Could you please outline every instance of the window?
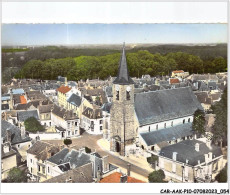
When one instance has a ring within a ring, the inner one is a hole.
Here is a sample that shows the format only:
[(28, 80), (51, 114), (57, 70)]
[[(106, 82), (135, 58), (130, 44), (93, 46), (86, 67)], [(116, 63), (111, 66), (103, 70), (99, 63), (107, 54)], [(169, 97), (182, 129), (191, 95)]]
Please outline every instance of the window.
[(31, 166), (31, 174), (33, 170)]
[(150, 127), (149, 125), (149, 130), (148, 130), (150, 133)]
[(40, 165), (38, 165), (38, 170), (40, 173)]
[(116, 91), (116, 100), (119, 100), (119, 91)]
[(49, 174), (49, 171), (50, 173), (49, 166), (47, 170)]
[(164, 123), (164, 128), (166, 128), (166, 123)]
[(172, 172), (175, 173), (176, 173), (176, 163), (172, 163)]
[(68, 131), (68, 135), (70, 136), (70, 131)]
[(185, 118), (183, 121), (183, 125), (185, 122)]
[(130, 91), (126, 91), (126, 99), (129, 100), (130, 100)]
[(20, 144), (18, 144), (18, 149), (20, 146)]
[(67, 128), (70, 128), (70, 123), (68, 123)]
[(75, 130), (75, 134), (77, 134), (77, 130)]
[(32, 159), (30, 159), (30, 160), (32, 164)]
[(154, 151), (154, 146), (153, 147), (152, 145), (151, 150)]
[(158, 130), (158, 123), (156, 126), (156, 130)]
[(45, 173), (45, 167), (42, 167), (42, 171), (44, 175)]
[(190, 122), (190, 117), (188, 120), (189, 124)]
[(79, 123), (75, 122), (75, 126), (77, 126), (77, 124)]
[(102, 130), (102, 126), (100, 126), (100, 130)]
[(171, 127), (173, 127), (173, 120), (171, 123)]

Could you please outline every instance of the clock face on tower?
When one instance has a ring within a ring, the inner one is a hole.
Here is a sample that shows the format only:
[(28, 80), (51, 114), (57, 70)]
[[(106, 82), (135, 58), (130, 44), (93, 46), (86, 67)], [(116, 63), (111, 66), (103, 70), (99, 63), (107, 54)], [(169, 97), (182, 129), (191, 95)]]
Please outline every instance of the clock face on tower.
[(125, 89), (129, 92), (131, 91), (131, 87), (129, 86)]
[(119, 85), (116, 85), (116, 91), (119, 91), (120, 88)]

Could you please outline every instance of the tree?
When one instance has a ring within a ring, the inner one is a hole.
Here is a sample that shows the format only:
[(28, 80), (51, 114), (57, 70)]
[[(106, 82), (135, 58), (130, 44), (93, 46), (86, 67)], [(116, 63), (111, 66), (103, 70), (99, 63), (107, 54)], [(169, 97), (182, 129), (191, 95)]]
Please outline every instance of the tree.
[(33, 132), (41, 131), (45, 131), (45, 129), (36, 118), (32, 117), (29, 118), (24, 121), (25, 129), (26, 131)]
[(87, 147), (85, 147), (85, 152), (87, 153), (91, 153), (91, 149)]
[(195, 130), (197, 133), (201, 134), (204, 134), (205, 132), (205, 115), (204, 111), (198, 109), (198, 110), (195, 111), (194, 116), (192, 127), (194, 131)]
[(67, 138), (68, 139), (64, 139), (64, 141), (63, 141), (65, 145), (70, 146), (68, 145), (72, 144), (72, 140)]
[(227, 87), (226, 87), (223, 93), (220, 101), (216, 104), (211, 107), (212, 110), (216, 117), (215, 116), (215, 121), (213, 126), (212, 129), (213, 133), (213, 137), (214, 141), (224, 141), (224, 144), (226, 144), (227, 140), (227, 106), (228, 108), (227, 101)]
[(150, 164), (151, 164), (154, 168), (158, 160), (158, 156), (154, 155), (152, 155), (152, 156), (147, 158), (147, 162)]
[(11, 169), (8, 174), (7, 178), (7, 182), (10, 183), (23, 183), (27, 182), (27, 176), (26, 171), (23, 171), (16, 167), (15, 167)]
[(154, 171), (148, 175), (149, 184), (150, 183), (164, 183), (165, 176), (164, 171), (160, 169), (161, 170), (155, 171)]
[(215, 180), (216, 180), (220, 183), (226, 183), (227, 181), (227, 166), (225, 166), (225, 168), (221, 170), (218, 174), (217, 176), (216, 174)]

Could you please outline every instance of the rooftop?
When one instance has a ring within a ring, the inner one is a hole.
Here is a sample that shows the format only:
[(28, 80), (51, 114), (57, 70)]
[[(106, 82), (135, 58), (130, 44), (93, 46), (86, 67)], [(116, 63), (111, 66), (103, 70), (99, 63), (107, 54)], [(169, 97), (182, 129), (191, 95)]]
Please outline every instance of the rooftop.
[(160, 90), (143, 93), (139, 93), (135, 94), (135, 110), (140, 126), (146, 125), (172, 119), (179, 118), (186, 116), (193, 115), (196, 110), (199, 109), (203, 110), (203, 109), (200, 103), (197, 99), (190, 87), (182, 87), (180, 88), (164, 90)]
[[(160, 154), (160, 156), (163, 156), (172, 159), (173, 155), (173, 152), (177, 152), (177, 155), (176, 160), (185, 164), (187, 159), (187, 164), (194, 166), (198, 165), (199, 164), (198, 161), (201, 163), (205, 162), (205, 158), (204, 154), (209, 154), (207, 153), (212, 152), (213, 158), (215, 158), (221, 156), (222, 154), (221, 148), (214, 145), (213, 144), (211, 150), (204, 142), (197, 140), (184, 140), (186, 141), (179, 142), (179, 143), (167, 146), (161, 149)], [(195, 145), (198, 144), (199, 144), (199, 151), (196, 151), (195, 149)]]
[(57, 91), (58, 91), (64, 94), (70, 91), (72, 89), (70, 87), (62, 85), (62, 86), (57, 89)]
[[(116, 172), (114, 173), (113, 173), (107, 176), (102, 179), (101, 179), (99, 183), (120, 183), (120, 179), (122, 175), (122, 173)], [(127, 183), (145, 183), (145, 182), (132, 177), (128, 176), (127, 181)]]

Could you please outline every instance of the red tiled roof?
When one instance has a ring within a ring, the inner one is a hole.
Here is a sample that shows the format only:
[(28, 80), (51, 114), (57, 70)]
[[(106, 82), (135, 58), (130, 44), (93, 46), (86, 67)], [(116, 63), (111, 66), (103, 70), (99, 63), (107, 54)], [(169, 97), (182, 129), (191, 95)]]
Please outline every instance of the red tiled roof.
[(185, 71), (181, 70), (175, 70), (177, 71), (173, 71), (173, 73), (183, 73)]
[(171, 77), (170, 82), (170, 84), (180, 83), (179, 79), (175, 78), (177, 79), (172, 79)]
[[(98, 183), (120, 183), (120, 178), (122, 175), (122, 174), (118, 172), (114, 172), (116, 173), (113, 173), (106, 177), (99, 181), (101, 182)], [(128, 180), (127, 183), (146, 183), (143, 181), (139, 180), (132, 177), (128, 176)]]
[(66, 86), (62, 85), (64, 86), (62, 86), (56, 90), (64, 94), (70, 91), (72, 89), (70, 87)]
[(22, 104), (26, 104), (27, 102), (27, 101), (24, 96), (20, 96), (20, 103)]

